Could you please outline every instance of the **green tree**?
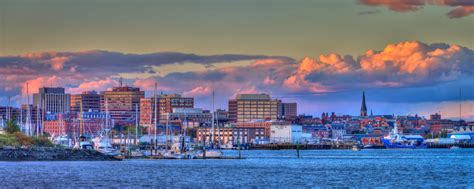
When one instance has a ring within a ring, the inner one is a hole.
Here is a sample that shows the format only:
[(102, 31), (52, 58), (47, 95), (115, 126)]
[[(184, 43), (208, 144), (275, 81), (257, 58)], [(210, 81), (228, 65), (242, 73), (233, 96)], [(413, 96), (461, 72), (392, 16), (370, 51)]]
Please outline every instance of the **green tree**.
[(433, 138), (433, 135), (431, 133), (427, 133), (429, 134), (425, 135), (425, 139), (429, 139)]
[(443, 130), (442, 132), (441, 130), (440, 138), (447, 138), (447, 130)]
[(6, 128), (5, 129), (7, 133), (12, 134), (16, 132), (20, 132), (20, 128), (19, 127), (15, 122), (14, 120), (8, 120), (6, 124)]

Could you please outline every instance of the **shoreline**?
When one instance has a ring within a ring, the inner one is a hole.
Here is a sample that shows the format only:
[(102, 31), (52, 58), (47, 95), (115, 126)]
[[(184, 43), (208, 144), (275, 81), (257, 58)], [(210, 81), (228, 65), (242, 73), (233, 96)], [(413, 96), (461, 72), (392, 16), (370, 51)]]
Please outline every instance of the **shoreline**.
[(0, 148), (0, 161), (10, 162), (33, 161), (120, 161), (121, 159), (112, 156), (106, 155), (94, 150), (71, 149), (55, 148), (51, 148)]

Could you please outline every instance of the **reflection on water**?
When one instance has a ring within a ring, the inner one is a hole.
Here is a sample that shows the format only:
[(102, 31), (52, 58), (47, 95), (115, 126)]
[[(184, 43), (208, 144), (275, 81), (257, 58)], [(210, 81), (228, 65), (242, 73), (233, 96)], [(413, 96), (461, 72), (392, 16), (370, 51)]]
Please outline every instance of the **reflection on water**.
[[(194, 186), (215, 187), (296, 187), (315, 186), (328, 187), (332, 186), (341, 187), (367, 187), (371, 186), (392, 187), (412, 187), (416, 186), (431, 187), (474, 187), (474, 150), (469, 149), (453, 150), (444, 150), (424, 149), (426, 150), (364, 150), (357, 152), (340, 150), (301, 151), (302, 158), (298, 159), (294, 150), (267, 151), (242, 151), (242, 155), (248, 159), (240, 160), (130, 160), (119, 162), (0, 162), (0, 170), (2, 179), (2, 187), (73, 187), (77, 186), (92, 187), (190, 187)], [(233, 156), (237, 155), (237, 151), (226, 151), (225, 155)]]

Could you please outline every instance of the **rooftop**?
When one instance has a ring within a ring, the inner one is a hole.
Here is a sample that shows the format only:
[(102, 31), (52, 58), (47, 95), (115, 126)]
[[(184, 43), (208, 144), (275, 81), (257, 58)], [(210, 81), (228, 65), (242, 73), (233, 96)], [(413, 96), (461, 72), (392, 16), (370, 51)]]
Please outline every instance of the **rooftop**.
[(237, 100), (271, 100), (270, 95), (262, 93), (263, 94), (238, 94), (236, 97)]

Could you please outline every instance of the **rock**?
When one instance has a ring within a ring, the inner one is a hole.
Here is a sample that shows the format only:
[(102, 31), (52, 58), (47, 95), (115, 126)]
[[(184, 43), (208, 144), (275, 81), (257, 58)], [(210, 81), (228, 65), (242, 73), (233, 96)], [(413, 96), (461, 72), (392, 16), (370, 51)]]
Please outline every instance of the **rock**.
[(21, 149), (13, 148), (4, 148), (0, 150), (0, 161), (115, 161), (120, 159), (100, 153), (94, 150), (81, 150), (73, 149), (51, 148), (19, 148)]

